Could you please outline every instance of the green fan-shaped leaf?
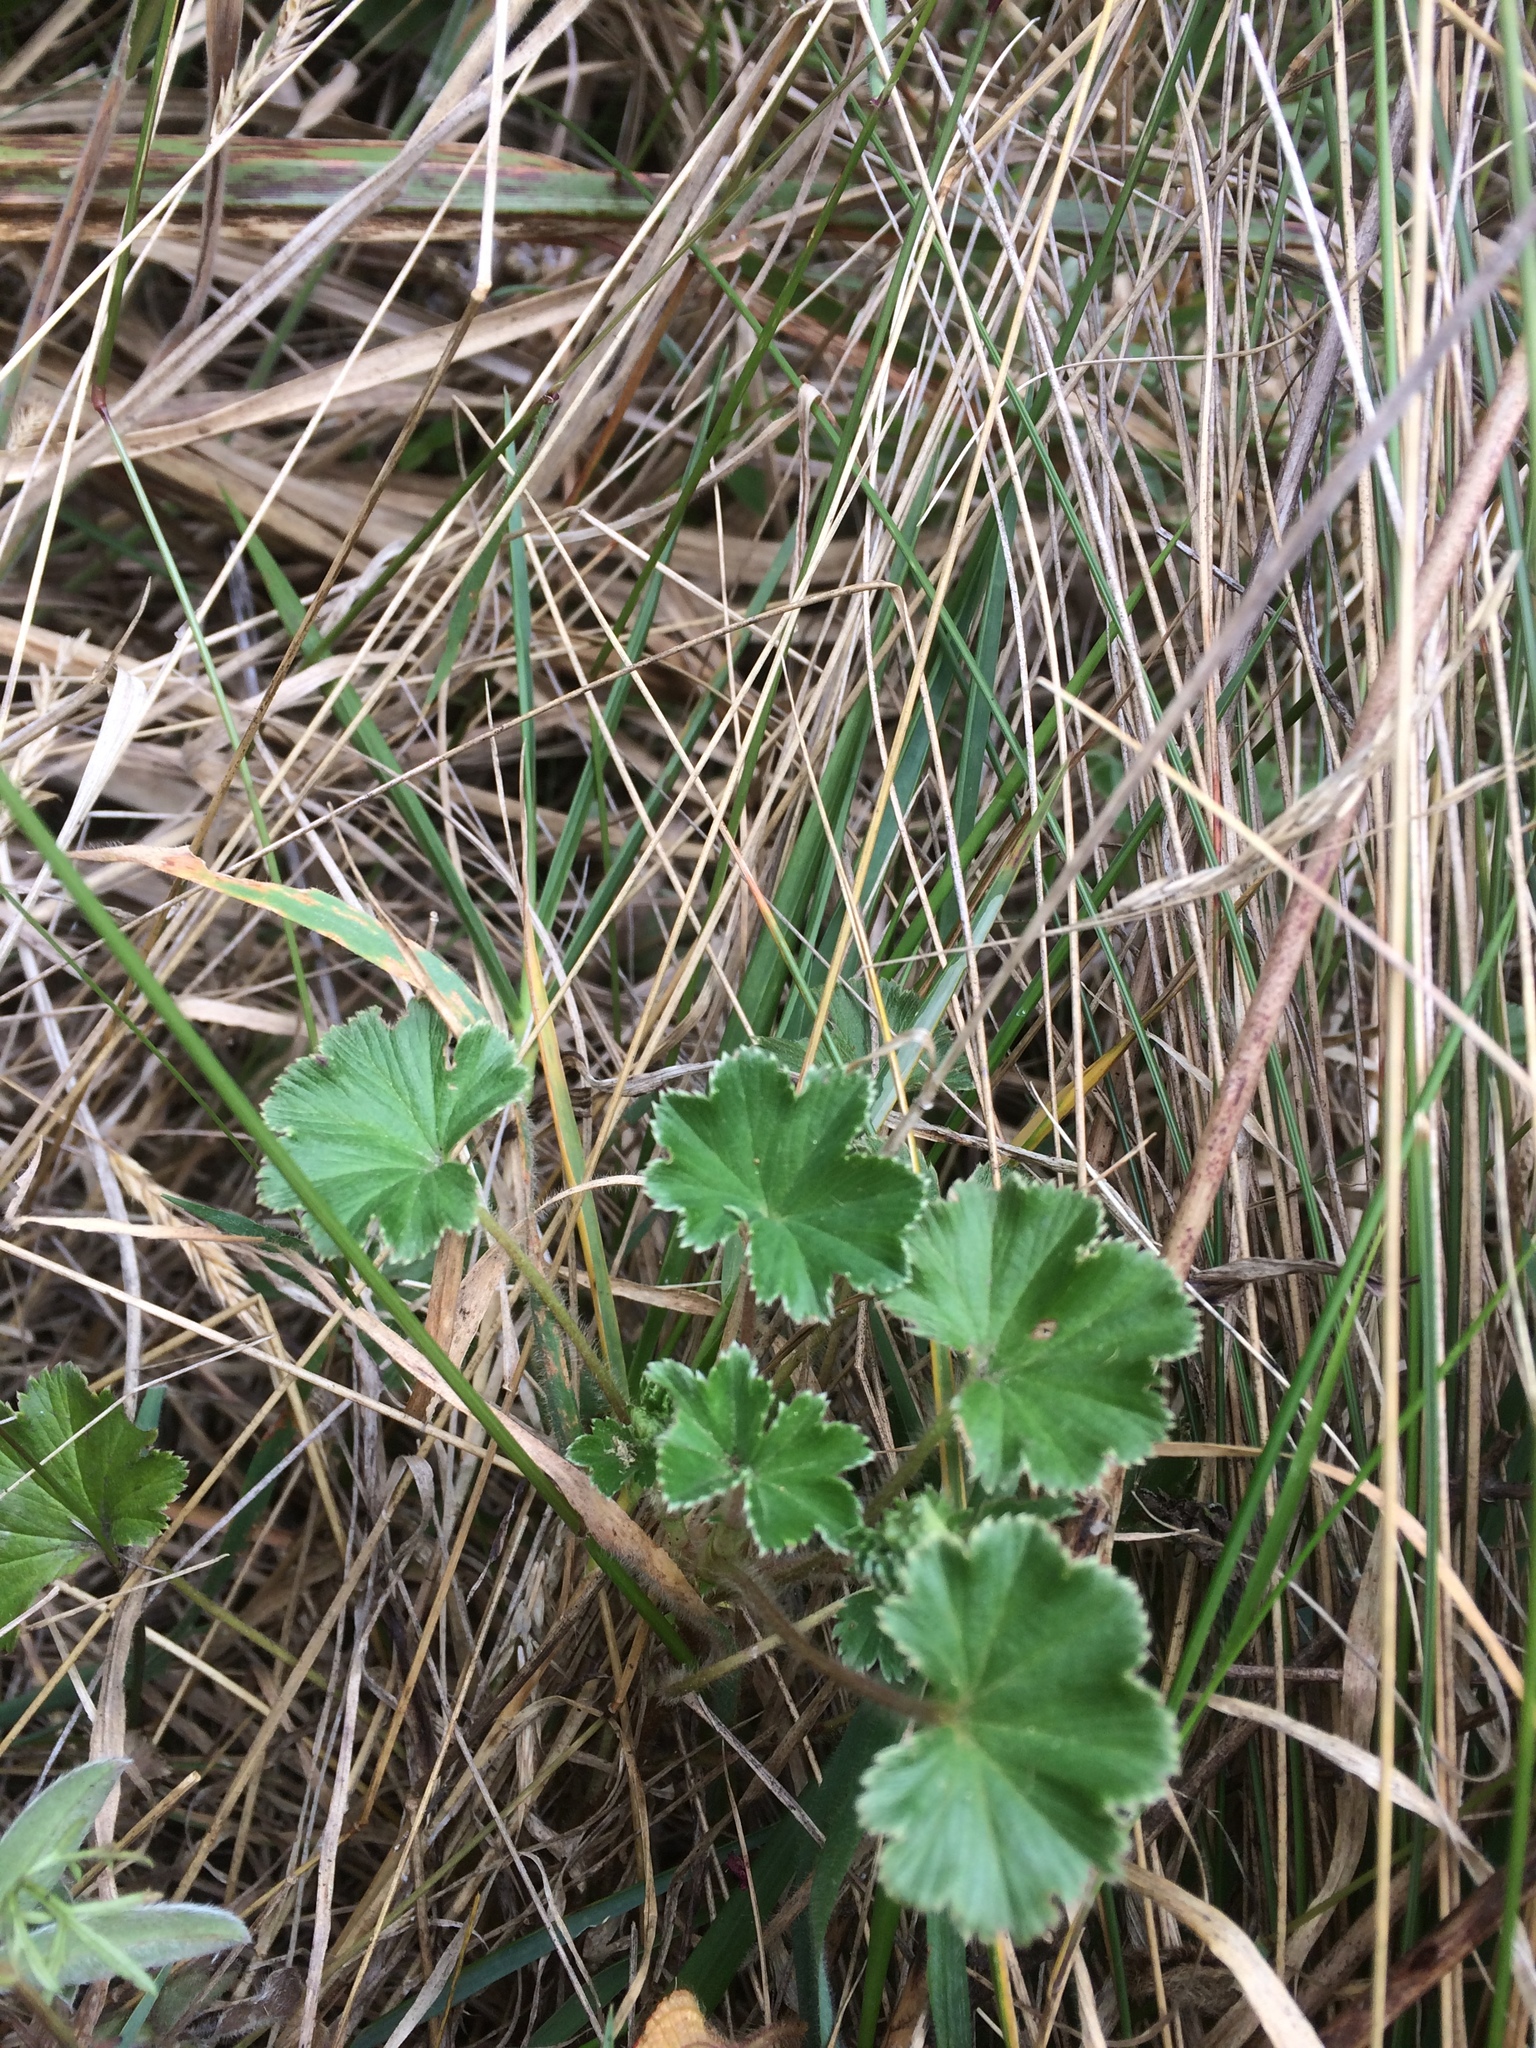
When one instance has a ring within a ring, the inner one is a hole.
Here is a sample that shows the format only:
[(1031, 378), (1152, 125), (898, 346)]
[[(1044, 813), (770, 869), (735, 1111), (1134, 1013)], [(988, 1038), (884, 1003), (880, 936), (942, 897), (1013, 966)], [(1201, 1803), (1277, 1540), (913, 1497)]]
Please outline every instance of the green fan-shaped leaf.
[(1100, 1238), (1102, 1211), (1092, 1198), (1008, 1175), (997, 1190), (983, 1172), (928, 1209), (910, 1236), (911, 1277), (887, 1301), (923, 1335), (970, 1354), (971, 1367), (956, 1406), (976, 1476), (992, 1490), (1012, 1486), (1024, 1470), (1041, 1487), (1081, 1489), (1091, 1485), (1109, 1459), (1133, 1463), (1167, 1430), (1167, 1414), (1157, 1384), (1156, 1363), (1186, 1353), (1196, 1341), (1196, 1323), (1175, 1277), (1160, 1261), (1135, 1246)]
[(94, 1396), (77, 1367), (66, 1363), (37, 1373), (22, 1391), (15, 1409), (0, 1408), (0, 1629), (22, 1612), (45, 1586), (101, 1554), (116, 1563), (124, 1550), (149, 1543), (165, 1526), (165, 1509), (186, 1483), (186, 1466), (171, 1453), (153, 1449), (155, 1431), (137, 1428), (111, 1396)]
[[(506, 1037), (487, 1024), (476, 1024), (457, 1040), (452, 1067), (445, 1065), (446, 1029), (429, 1005), (414, 1001), (394, 1028), (372, 1009), (324, 1034), (318, 1054), (294, 1061), (282, 1074), (265, 1103), (266, 1118), (350, 1230), (362, 1237), (374, 1230), (386, 1255), (407, 1262), (427, 1256), (447, 1229), (466, 1231), (473, 1225), (478, 1191), (469, 1167), (451, 1156), (475, 1128), (526, 1092), (531, 1078)], [(259, 1198), (274, 1211), (300, 1210), (307, 1232), (325, 1257), (337, 1251), (270, 1164), (258, 1176)]]
[(871, 1453), (862, 1432), (852, 1425), (827, 1420), (825, 1396), (802, 1392), (776, 1410), (771, 1385), (758, 1374), (745, 1347), (729, 1346), (705, 1377), (673, 1359), (652, 1365), (649, 1376), (672, 1396), (674, 1419), (658, 1440), (658, 1477), (665, 1499), (676, 1508), (690, 1507), (742, 1487), (746, 1519), (759, 1546), (770, 1552), (807, 1542), (817, 1531), (831, 1544), (844, 1547), (859, 1521), (858, 1499), (843, 1473), (865, 1461)]
[(691, 1249), (709, 1249), (746, 1224), (754, 1286), (763, 1299), (781, 1301), (795, 1320), (825, 1319), (831, 1314), (833, 1281), (841, 1273), (859, 1290), (883, 1291), (901, 1282), (907, 1269), (904, 1241), (924, 1199), (920, 1182), (900, 1163), (851, 1149), (867, 1125), (870, 1097), (866, 1079), (836, 1071), (813, 1071), (797, 1095), (791, 1078), (770, 1054), (752, 1048), (718, 1063), (706, 1096), (670, 1092), (662, 1097), (654, 1115), (654, 1135), (671, 1156), (648, 1169), (645, 1186), (656, 1206), (681, 1213), (681, 1238)]
[(885, 1837), (880, 1878), (892, 1895), (929, 1911), (946, 1911), (966, 1933), (1034, 1940), (1053, 1923), (1059, 1902), (1071, 1906), (1122, 1850), (1129, 1816), (1159, 1794), (1177, 1758), (1173, 1721), (1154, 1692), (1134, 1675), (1147, 1646), (1139, 1598), (1127, 1581), (1093, 1561), (1073, 1561), (1045, 1525), (1028, 1517), (985, 1522), (965, 1541), (943, 1535), (922, 1546), (911, 1559), (903, 1591), (882, 1604), (879, 1624), (923, 1676), (945, 1717), (879, 1753), (865, 1776), (858, 1811), (864, 1825)]

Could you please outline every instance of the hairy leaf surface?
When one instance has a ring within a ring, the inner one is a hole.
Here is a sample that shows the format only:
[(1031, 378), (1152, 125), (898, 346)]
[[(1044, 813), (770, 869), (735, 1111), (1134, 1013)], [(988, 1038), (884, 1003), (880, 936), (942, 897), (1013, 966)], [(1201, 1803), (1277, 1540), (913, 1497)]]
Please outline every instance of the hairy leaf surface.
[(1024, 1470), (1041, 1487), (1079, 1489), (1091, 1485), (1109, 1459), (1135, 1463), (1167, 1429), (1168, 1416), (1157, 1385), (1156, 1364), (1191, 1349), (1196, 1326), (1178, 1283), (1162, 1262), (1132, 1245), (1100, 1238), (1102, 1215), (1098, 1202), (1072, 1191), (1034, 1184), (1009, 1174), (997, 1190), (983, 1172), (966, 1182), (923, 1216), (910, 1237), (911, 1279), (887, 1299), (923, 1335), (970, 1354), (971, 1367), (956, 1407), (976, 1475), (991, 1489), (1010, 1487)]
[(148, 1971), (249, 1940), (245, 1923), (223, 1909), (198, 1905), (162, 1904), (149, 1895), (76, 1901), (63, 1886), (78, 1873), (85, 1835), (127, 1762), (109, 1756), (75, 1768), (33, 1797), (0, 1837), (0, 1988), (22, 1980), (51, 1998), (80, 1983), (124, 1975), (145, 1992), (155, 1988)]
[(158, 1902), (149, 1895), (133, 1895), (111, 1900), (94, 1900), (75, 1904), (63, 1899), (59, 1919), (30, 1929), (27, 1936), (34, 1956), (35, 1982), (50, 1992), (121, 1975), (146, 1993), (155, 1990), (155, 1979), (149, 1973), (179, 1962), (244, 1944), (251, 1938), (245, 1924), (229, 1911), (209, 1905)]
[(66, 1363), (37, 1373), (21, 1392), (16, 1409), (0, 1408), (0, 1628), (19, 1615), (45, 1586), (101, 1554), (115, 1562), (123, 1550), (149, 1543), (165, 1526), (165, 1509), (185, 1485), (186, 1467), (178, 1457), (152, 1448), (156, 1432), (135, 1427), (112, 1396), (94, 1396), (77, 1366)]
[(125, 1758), (101, 1758), (69, 1770), (30, 1800), (0, 1836), (0, 1907), (24, 1885), (52, 1887), (76, 1858), (90, 1825), (125, 1766)]
[(647, 1170), (645, 1188), (659, 1208), (680, 1212), (682, 1241), (695, 1250), (709, 1249), (746, 1224), (753, 1283), (762, 1299), (782, 1302), (795, 1320), (824, 1320), (831, 1315), (833, 1281), (842, 1274), (859, 1290), (883, 1291), (899, 1283), (906, 1273), (905, 1237), (923, 1202), (921, 1183), (900, 1163), (851, 1149), (868, 1122), (870, 1095), (864, 1078), (835, 1071), (812, 1070), (800, 1093), (773, 1055), (753, 1048), (719, 1062), (706, 1095), (665, 1094), (654, 1112), (654, 1135), (672, 1156)]
[[(457, 1041), (453, 1066), (445, 1065), (446, 1028), (427, 1004), (414, 1001), (393, 1028), (373, 1009), (325, 1033), (318, 1054), (295, 1061), (281, 1076), (264, 1105), (268, 1120), (353, 1234), (366, 1238), (373, 1229), (386, 1255), (405, 1262), (427, 1256), (448, 1228), (467, 1232), (473, 1224), (478, 1193), (473, 1174), (453, 1153), (482, 1122), (526, 1093), (531, 1078), (506, 1037), (487, 1024), (474, 1025)], [(273, 1210), (301, 1212), (307, 1232), (325, 1257), (337, 1251), (276, 1170), (268, 1164), (257, 1179), (260, 1199)]]
[(946, 1911), (966, 1933), (1034, 1940), (1054, 1922), (1058, 1901), (1071, 1905), (1123, 1849), (1127, 1815), (1158, 1795), (1176, 1760), (1173, 1722), (1154, 1692), (1134, 1675), (1147, 1650), (1145, 1620), (1133, 1586), (1094, 1561), (1073, 1561), (1043, 1523), (1011, 1516), (982, 1524), (969, 1538), (935, 1537), (913, 1554), (904, 1589), (882, 1604), (879, 1624), (923, 1676), (949, 1716), (881, 1752), (865, 1776), (859, 1810), (864, 1825), (884, 1836), (881, 1880), (892, 1894), (924, 1909)]
[(675, 1417), (658, 1441), (658, 1476), (665, 1499), (678, 1509), (696, 1505), (741, 1486), (748, 1525), (763, 1550), (779, 1550), (806, 1542), (817, 1532), (833, 1545), (844, 1546), (859, 1521), (858, 1499), (843, 1473), (865, 1461), (871, 1453), (862, 1432), (852, 1425), (827, 1420), (827, 1400), (820, 1394), (802, 1392), (774, 1412), (773, 1387), (758, 1374), (745, 1347), (729, 1347), (705, 1376), (672, 1359), (652, 1365), (649, 1375), (673, 1397)]

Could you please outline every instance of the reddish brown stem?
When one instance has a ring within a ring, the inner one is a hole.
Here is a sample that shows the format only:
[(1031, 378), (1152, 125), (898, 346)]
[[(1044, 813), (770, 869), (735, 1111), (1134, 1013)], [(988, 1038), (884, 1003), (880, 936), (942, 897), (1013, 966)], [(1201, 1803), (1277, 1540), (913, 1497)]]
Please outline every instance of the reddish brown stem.
[[(1302, 870), (1314, 887), (1293, 889), (1234, 1045), (1219, 1096), (1204, 1130), (1183, 1195), (1164, 1244), (1163, 1259), (1182, 1280), (1190, 1270), (1242, 1126), (1340, 858), (1353, 830), (1358, 804), (1345, 804), (1322, 831)], [(1411, 631), (1415, 657), (1430, 630), (1465, 555), (1497, 476), (1526, 412), (1528, 389), (1524, 350), (1512, 354), (1474, 446), (1419, 569)], [(1396, 709), (1400, 664), (1399, 638), (1395, 633), (1384, 653), (1354, 727), (1342, 767), (1346, 770), (1365, 761)]]
[[(1453, 1969), (1499, 1929), (1508, 1882), (1507, 1872), (1500, 1870), (1482, 1884), (1392, 1966), (1387, 1979), (1385, 2021), (1389, 2025), (1424, 1997)], [(1323, 2048), (1365, 2048), (1371, 2037), (1372, 2019), (1369, 1999), (1348, 2007), (1322, 2031)], [(1536, 1883), (1536, 1853), (1533, 1849), (1524, 1867), (1522, 1895), (1527, 1895)]]

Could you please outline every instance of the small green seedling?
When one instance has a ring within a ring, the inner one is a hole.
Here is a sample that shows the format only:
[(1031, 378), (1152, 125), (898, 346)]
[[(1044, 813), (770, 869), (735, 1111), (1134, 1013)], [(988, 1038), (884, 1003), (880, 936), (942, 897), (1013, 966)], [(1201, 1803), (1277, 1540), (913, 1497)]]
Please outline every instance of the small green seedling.
[(627, 1423), (603, 1417), (593, 1421), (588, 1432), (570, 1443), (567, 1454), (574, 1463), (588, 1471), (599, 1488), (613, 1498), (627, 1490), (636, 1497), (655, 1486), (657, 1474), (656, 1440), (671, 1421), (672, 1401), (664, 1386), (647, 1374), (632, 1402)]
[(154, 1449), (155, 1431), (137, 1428), (113, 1397), (93, 1395), (77, 1366), (65, 1364), (37, 1373), (22, 1391), (15, 1409), (0, 1408), (0, 1630), (16, 1620), (47, 1585), (100, 1557), (121, 1577), (126, 1553), (152, 1541), (166, 1526), (165, 1511), (186, 1483), (186, 1466), (174, 1454)]
[(83, 1850), (86, 1833), (126, 1765), (125, 1758), (104, 1758), (73, 1769), (31, 1800), (0, 1838), (0, 1988), (17, 1992), (34, 2010), (83, 1983), (123, 1976), (145, 1993), (156, 1988), (150, 1971), (248, 1942), (249, 1931), (236, 1915), (207, 1905), (161, 1903), (150, 1893), (106, 1899), (74, 1900), (68, 1888), (87, 1860), (123, 1861), (123, 1852)]
[(675, 1418), (659, 1439), (657, 1460), (660, 1489), (670, 1507), (686, 1509), (741, 1489), (746, 1522), (760, 1548), (769, 1553), (804, 1544), (818, 1533), (832, 1546), (844, 1549), (860, 1521), (859, 1499), (843, 1473), (866, 1462), (871, 1452), (862, 1431), (849, 1424), (827, 1420), (827, 1399), (819, 1393), (801, 1393), (780, 1405), (743, 1346), (728, 1347), (706, 1376), (673, 1359), (652, 1366), (649, 1376), (671, 1396)]

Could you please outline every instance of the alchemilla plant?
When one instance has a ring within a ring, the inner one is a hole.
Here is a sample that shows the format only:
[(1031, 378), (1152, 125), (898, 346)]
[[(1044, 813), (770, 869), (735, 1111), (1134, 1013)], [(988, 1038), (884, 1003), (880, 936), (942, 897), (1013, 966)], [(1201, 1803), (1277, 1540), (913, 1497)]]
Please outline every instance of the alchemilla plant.
[[(676, 1556), (709, 1598), (767, 1603), (794, 1634), (773, 1590), (792, 1583), (796, 1555), (831, 1552), (851, 1585), (836, 1627), (843, 1680), (907, 1724), (866, 1768), (856, 1812), (881, 1842), (881, 1880), (891, 1897), (948, 1917), (964, 1935), (1037, 1937), (1118, 1858), (1131, 1817), (1160, 1793), (1175, 1762), (1174, 1724), (1141, 1672), (1149, 1637), (1137, 1590), (1097, 1560), (1073, 1557), (1052, 1526), (1110, 1465), (1141, 1459), (1167, 1426), (1157, 1368), (1193, 1347), (1196, 1324), (1173, 1275), (1139, 1248), (1106, 1238), (1099, 1204), (1077, 1193), (982, 1169), (940, 1198), (907, 1163), (885, 1156), (871, 1127), (872, 1091), (860, 1073), (818, 1065), (800, 1085), (775, 1052), (755, 1047), (719, 1060), (704, 1093), (668, 1092), (654, 1106), (645, 1193), (691, 1251), (714, 1252), (760, 1304), (810, 1327), (869, 1297), (944, 1360), (935, 1384), (953, 1387), (895, 1470), (876, 1484), (873, 1448), (861, 1429), (832, 1415), (826, 1395), (769, 1375), (750, 1344), (726, 1341), (722, 1317), (693, 1357), (655, 1359), (636, 1374), (621, 1407), (587, 1385), (570, 1458), (629, 1508), (654, 1499)], [(266, 1116), (335, 1218), (399, 1271), (487, 1213), (462, 1147), (477, 1127), (521, 1098), (530, 1079), (508, 1039), (477, 1022), (449, 1049), (444, 1026), (419, 1002), (392, 1028), (373, 1012), (335, 1029), (278, 1080)], [(317, 1250), (336, 1250), (323, 1221), (268, 1167), (260, 1189), (269, 1206), (298, 1210)]]

